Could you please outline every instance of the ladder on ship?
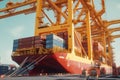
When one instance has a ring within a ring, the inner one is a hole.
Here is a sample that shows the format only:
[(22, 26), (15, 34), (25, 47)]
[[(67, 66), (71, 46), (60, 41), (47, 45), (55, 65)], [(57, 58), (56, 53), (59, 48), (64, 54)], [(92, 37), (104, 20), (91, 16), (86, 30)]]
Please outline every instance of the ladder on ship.
[(24, 60), (18, 69), (7, 77), (18, 76), (20, 74), (22, 74), (31, 69), (35, 67), (33, 66), (38, 63), (44, 59), (47, 55), (43, 56), (41, 58), (41, 56), (37, 58), (27, 65), (26, 66), (22, 66), (27, 62), (28, 58), (28, 57), (24, 59)]

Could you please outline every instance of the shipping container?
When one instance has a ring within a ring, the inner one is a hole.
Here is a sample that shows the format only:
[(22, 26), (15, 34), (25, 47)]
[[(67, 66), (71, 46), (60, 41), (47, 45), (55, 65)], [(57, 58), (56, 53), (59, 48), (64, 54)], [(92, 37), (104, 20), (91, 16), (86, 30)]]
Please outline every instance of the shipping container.
[(14, 39), (13, 46), (13, 51), (16, 51), (18, 48), (19, 44), (19, 40), (17, 38), (15, 41)]
[(46, 36), (39, 35), (41, 36), (36, 36), (34, 37), (36, 41), (37, 40), (45, 40), (46, 38)]
[(38, 48), (39, 47), (45, 47), (46, 44), (45, 37), (41, 36), (35, 36), (34, 46)]
[(19, 46), (26, 45), (34, 45), (34, 41), (29, 41), (31, 42), (25, 42), (19, 43)]
[(46, 36), (46, 41), (49, 40), (56, 40), (60, 42), (64, 42), (64, 39), (60, 38), (60, 37), (53, 34), (50, 34)]
[(19, 43), (31, 42), (34, 41), (34, 37), (26, 37), (28, 38), (23, 38), (19, 39)]
[(18, 48), (19, 47), (13, 47), (13, 51), (16, 51)]
[(65, 32), (58, 32), (57, 35), (58, 36), (65, 40), (66, 42), (68, 39), (68, 35), (67, 31), (63, 31)]
[(55, 46), (62, 47), (60, 48), (65, 48), (66, 47), (64, 39), (61, 38), (53, 34), (49, 34), (51, 35), (47, 35), (46, 40), (46, 48), (53, 48)]
[(14, 39), (13, 47), (13, 51), (16, 51), (17, 49), (30, 48), (36, 47), (45, 46), (46, 45), (46, 41), (45, 38), (44, 38), (40, 36), (35, 36), (33, 37), (23, 38), (15, 40)]
[(64, 44), (60, 43), (56, 44), (54, 42), (52, 43), (46, 44), (46, 48), (53, 48), (55, 46), (62, 47), (60, 48), (65, 48)]
[(6, 74), (6, 76), (9, 72), (9, 74), (13, 72), (15, 69), (16, 71), (16, 66), (12, 66), (7, 64), (0, 64), (0, 75)]
[(18, 44), (19, 42), (19, 40), (18, 39), (14, 40), (14, 43), (12, 44)]
[(39, 44), (35, 44), (34, 46), (36, 47), (34, 48), (45, 47), (45, 45)]
[(34, 44), (41, 44), (45, 45), (46, 41), (44, 40), (35, 40)]
[(28, 45), (30, 44), (26, 45), (23, 45), (19, 46), (19, 49), (27, 48), (31, 48), (35, 46), (33, 45)]

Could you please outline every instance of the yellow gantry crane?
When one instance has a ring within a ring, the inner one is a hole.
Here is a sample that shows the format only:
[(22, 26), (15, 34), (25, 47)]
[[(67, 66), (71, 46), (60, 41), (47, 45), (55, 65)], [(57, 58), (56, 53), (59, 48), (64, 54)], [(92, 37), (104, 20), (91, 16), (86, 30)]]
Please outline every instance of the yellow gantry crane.
[[(23, 0), (20, 2), (12, 2), (12, 0), (5, 4), (5, 8), (0, 8), (0, 19), (6, 18), (8, 17), (15, 16), (21, 14), (30, 14), (34, 12), (36, 12), (35, 34), (35, 36), (42, 35), (40, 34), (44, 35), (52, 33), (55, 33), (63, 31), (67, 31), (68, 35), (68, 53), (74, 54), (75, 52), (75, 48), (79, 49), (80, 48), (82, 47), (83, 53), (81, 53), (81, 56), (86, 53), (87, 53), (86, 55), (91, 61), (95, 59), (96, 56), (95, 55), (93, 52), (93, 48), (92, 43), (93, 40), (99, 42), (104, 48), (104, 53), (100, 54), (102, 55), (97, 54), (100, 56), (103, 56), (105, 59), (105, 61), (110, 60), (112, 61), (113, 52), (112, 50), (111, 43), (113, 39), (118, 38), (120, 37), (120, 35), (111, 35), (112, 33), (116, 31), (120, 31), (120, 28), (113, 28), (109, 29), (108, 27), (113, 24), (119, 24), (120, 22), (120, 20), (116, 20), (110, 21), (103, 20), (101, 16), (105, 13), (105, 4), (104, 0), (100, 0), (101, 2), (101, 10), (96, 10), (95, 1), (93, 0)], [(88, 52), (85, 52), (85, 51), (81, 44), (81, 40), (82, 41), (84, 37), (86, 37), (88, 45)], [(1, 2), (3, 1), (1, 0), (0, 0)], [(46, 26), (45, 27), (45, 28), (42, 27)], [(106, 54), (107, 53), (109, 54)], [(111, 63), (112, 65), (112, 62)]]

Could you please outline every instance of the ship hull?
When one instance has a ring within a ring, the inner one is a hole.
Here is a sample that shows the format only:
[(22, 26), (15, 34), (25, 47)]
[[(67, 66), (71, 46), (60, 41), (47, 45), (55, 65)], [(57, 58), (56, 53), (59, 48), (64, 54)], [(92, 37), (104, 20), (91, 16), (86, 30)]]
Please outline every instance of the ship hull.
[[(91, 63), (89, 62), (84, 62), (80, 60), (76, 61), (76, 60), (67, 59), (67, 53), (55, 53), (53, 54), (46, 54), (32, 55), (16, 56), (12, 56), (12, 59), (20, 65), (27, 56), (28, 58), (29, 59), (25, 62), (28, 64), (33, 63), (31, 62), (35, 63), (33, 67), (30, 69), (28, 69), (29, 75), (40, 75), (41, 73), (43, 74), (47, 74), (45, 73), (49, 74), (62, 73), (80, 74), (83, 74), (81, 73), (85, 70), (89, 70), (88, 69), (91, 65)], [(111, 74), (112, 69), (111, 67), (103, 66), (106, 70), (107, 74)], [(35, 58), (36, 59), (39, 58), (41, 59), (37, 64), (36, 61), (34, 62)]]

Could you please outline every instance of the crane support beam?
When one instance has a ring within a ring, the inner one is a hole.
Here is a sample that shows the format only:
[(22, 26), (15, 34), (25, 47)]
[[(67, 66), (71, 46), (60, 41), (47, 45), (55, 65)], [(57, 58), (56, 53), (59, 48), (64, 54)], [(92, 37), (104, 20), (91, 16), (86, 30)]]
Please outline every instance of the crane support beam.
[(112, 40), (116, 38), (120, 38), (120, 34), (118, 35), (114, 35), (110, 36)]
[(104, 12), (105, 14), (105, 5), (104, 0), (101, 0), (102, 4), (102, 11), (101, 9), (98, 13), (98, 16), (101, 16)]
[(67, 19), (67, 16), (62, 12), (61, 11), (59, 7), (53, 2), (51, 0), (47, 0), (50, 5), (52, 5), (53, 9), (54, 7), (55, 9), (58, 13), (62, 14), (65, 19)]
[(92, 45), (92, 38), (91, 40), (92, 36), (91, 38), (91, 32), (90, 19), (90, 14), (89, 10), (86, 10), (86, 22), (87, 32), (87, 36), (88, 48), (88, 56), (91, 61), (93, 60), (93, 56)]
[(0, 8), (0, 12), (5, 12), (9, 10), (10, 10), (21, 7), (34, 3), (36, 3), (37, 0), (28, 0), (30, 1), (25, 1), (20, 3), (12, 4), (14, 5), (1, 9)]
[(73, 17), (73, 0), (68, 0), (68, 5), (67, 3), (68, 7), (68, 18), (67, 23), (69, 24), (68, 31), (68, 45), (69, 43), (68, 49), (69, 53), (74, 53), (74, 30)]
[[(44, 28), (39, 29), (38, 32), (40, 33), (44, 33), (57, 32), (57, 31), (60, 32), (58, 31), (68, 30), (69, 25), (67, 24), (66, 23), (63, 28), (62, 24), (60, 27), (60, 25), (56, 26), (52, 26)], [(66, 25), (66, 28), (65, 26)]]
[(98, 16), (96, 12), (89, 3), (90, 2), (85, 2), (84, 0), (78, 0), (82, 2), (81, 3), (83, 4), (83, 7), (89, 10), (92, 18), (94, 19), (92, 20), (96, 20), (95, 21), (97, 25), (97, 26), (101, 28), (101, 27), (104, 28), (103, 22), (101, 20)]
[[(91, 28), (92, 32), (91, 31), (92, 35), (101, 34), (101, 32), (104, 32), (104, 30), (100, 30), (100, 28), (98, 32), (98, 29), (94, 29), (97, 27), (96, 26), (92, 26), (91, 24)], [(75, 28), (78, 32), (83, 33), (87, 33), (86, 29), (87, 28), (83, 26), (81, 27)]]
[(44, 0), (37, 0), (37, 5), (36, 14), (36, 18), (35, 27), (35, 31), (34, 35), (38, 35), (36, 36), (40, 35), (38, 33), (38, 27), (41, 25), (42, 21), (42, 11), (43, 3), (42, 5), (43, 1)]
[[(13, 16), (21, 14), (27, 14), (34, 12), (35, 12), (36, 7), (32, 7), (32, 8), (22, 10), (10, 13), (2, 15), (2, 17), (0, 14), (0, 19), (1, 19)], [(29, 12), (30, 13), (28, 13), (28, 12)]]
[(114, 20), (110, 21), (104, 21), (104, 25), (107, 27), (109, 27), (111, 25), (115, 24), (119, 24), (120, 22), (120, 20)]
[[(25, 13), (23, 12), (27, 13), (31, 12), (32, 9), (32, 12), (35, 12), (36, 8), (34, 8), (34, 11), (32, 8), (37, 6), (35, 5), (32, 7), (27, 8), (29, 9), (24, 9), (25, 6), (32, 4), (36, 4), (37, 2), (37, 0), (29, 0), (27, 1), (15, 3), (13, 3), (13, 5), (0, 9), (0, 14), (1, 12), (0, 17), (0, 19), (9, 17), (21, 14)], [(66, 3), (68, 1), (64, 0), (60, 0), (53, 3), (56, 5), (61, 4), (63, 3)], [(43, 7), (48, 7), (51, 5), (49, 4), (43, 4)], [(16, 10), (20, 8), (24, 8), (22, 10), (18, 10), (18, 11)], [(14, 11), (12, 12), (8, 12), (12, 10), (15, 10), (15, 13)], [(7, 15), (6, 13), (7, 11)]]
[(43, 15), (44, 14), (51, 24), (54, 24), (47, 14), (43, 11), (45, 10), (42, 10)]
[(79, 0), (75, 6), (74, 11), (73, 9), (73, 13), (75, 13), (80, 3)]
[(110, 34), (117, 31), (120, 31), (120, 27), (116, 27), (118, 28), (112, 28), (108, 29), (108, 31)]

